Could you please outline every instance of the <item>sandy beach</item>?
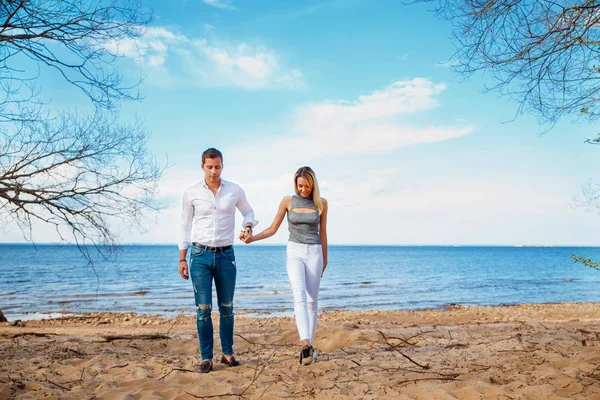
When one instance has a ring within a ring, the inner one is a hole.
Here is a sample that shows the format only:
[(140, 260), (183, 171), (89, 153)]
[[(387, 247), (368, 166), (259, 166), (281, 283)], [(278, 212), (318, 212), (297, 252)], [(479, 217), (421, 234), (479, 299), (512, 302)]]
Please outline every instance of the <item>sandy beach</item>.
[(214, 371), (208, 374), (196, 373), (198, 349), (194, 317), (182, 316), (171, 319), (130, 314), (84, 314), (60, 319), (2, 323), (0, 329), (0, 399), (193, 399), (197, 398), (250, 399), (310, 398), (325, 399), (600, 399), (600, 303), (568, 303), (485, 307), (451, 307), (445, 310), (401, 311), (338, 311), (321, 314), (315, 346), (319, 353), (318, 363), (307, 366), (297, 365), (297, 335), (293, 318), (274, 317), (262, 318), (236, 317), (235, 349), (242, 366), (231, 368), (219, 363), (220, 349), (216, 340)]

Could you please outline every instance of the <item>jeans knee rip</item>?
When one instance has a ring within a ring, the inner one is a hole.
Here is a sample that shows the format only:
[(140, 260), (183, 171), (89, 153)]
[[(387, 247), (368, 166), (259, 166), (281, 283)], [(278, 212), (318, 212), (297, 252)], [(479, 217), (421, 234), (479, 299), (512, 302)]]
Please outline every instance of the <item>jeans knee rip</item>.
[(225, 317), (232, 317), (233, 315), (233, 311), (232, 313), (233, 308), (233, 304), (231, 301), (226, 303), (221, 303), (221, 311), (220, 309), (221, 315), (223, 315)]
[(197, 306), (198, 320), (202, 321), (206, 321), (210, 319), (211, 305), (209, 304), (201, 304)]

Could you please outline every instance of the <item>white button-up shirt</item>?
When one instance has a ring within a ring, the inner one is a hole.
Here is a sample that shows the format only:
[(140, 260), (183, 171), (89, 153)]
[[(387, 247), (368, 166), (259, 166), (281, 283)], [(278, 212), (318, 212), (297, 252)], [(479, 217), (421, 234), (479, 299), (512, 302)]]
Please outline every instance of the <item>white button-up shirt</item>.
[(196, 242), (206, 246), (215, 247), (220, 247), (232, 245), (234, 241), (235, 227), (235, 208), (239, 209), (244, 217), (242, 227), (249, 223), (255, 226), (259, 223), (254, 218), (254, 212), (247, 200), (244, 190), (236, 184), (221, 179), (221, 184), (215, 196), (204, 180), (186, 190), (183, 197), (179, 249), (184, 250), (189, 248), (192, 242)]

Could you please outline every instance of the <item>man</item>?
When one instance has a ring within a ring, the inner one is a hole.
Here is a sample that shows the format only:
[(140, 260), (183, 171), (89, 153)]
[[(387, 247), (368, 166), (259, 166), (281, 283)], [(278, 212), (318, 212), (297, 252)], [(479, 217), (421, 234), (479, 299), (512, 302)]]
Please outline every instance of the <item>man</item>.
[[(202, 169), (205, 175), (203, 181), (189, 188), (184, 194), (183, 199), (179, 249), (179, 272), (182, 278), (192, 280), (197, 312), (196, 320), (202, 361), (197, 371), (201, 373), (209, 373), (213, 367), (213, 326), (211, 317), (212, 303), (212, 282), (214, 278), (220, 317), (220, 338), (223, 355), (220, 362), (232, 367), (239, 365), (233, 353), (233, 336), (234, 322), (233, 303), (236, 275), (235, 257), (233, 247), (235, 224), (235, 208), (239, 209), (243, 216), (243, 230), (240, 237), (251, 235), (252, 228), (259, 222), (254, 219), (254, 212), (247, 200), (244, 192), (238, 185), (221, 179), (221, 174), (223, 167), (223, 157), (220, 151), (210, 147), (202, 155)], [(191, 247), (190, 268), (187, 262), (187, 250)]]

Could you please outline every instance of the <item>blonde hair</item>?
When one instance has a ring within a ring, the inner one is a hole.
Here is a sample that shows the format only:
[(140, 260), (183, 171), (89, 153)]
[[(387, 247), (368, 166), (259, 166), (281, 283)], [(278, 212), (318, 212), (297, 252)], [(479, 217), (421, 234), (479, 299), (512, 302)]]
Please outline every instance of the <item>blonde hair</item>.
[(300, 196), (297, 185), (298, 178), (302, 177), (306, 179), (309, 185), (312, 189), (311, 194), (313, 201), (318, 210), (320, 216), (323, 210), (323, 203), (321, 199), (319, 187), (316, 175), (312, 169), (308, 166), (304, 166), (297, 170), (294, 176), (294, 189), (296, 194)]

